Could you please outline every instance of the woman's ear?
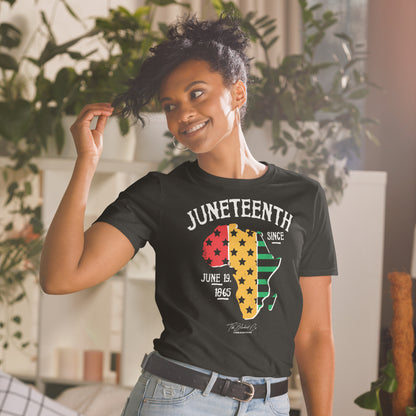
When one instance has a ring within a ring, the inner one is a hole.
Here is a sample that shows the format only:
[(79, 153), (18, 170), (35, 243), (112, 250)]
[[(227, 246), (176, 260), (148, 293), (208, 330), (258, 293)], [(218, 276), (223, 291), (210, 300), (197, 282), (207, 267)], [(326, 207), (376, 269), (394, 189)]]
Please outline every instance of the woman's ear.
[(233, 101), (233, 109), (238, 108), (240, 108), (246, 103), (247, 97), (246, 87), (244, 83), (240, 80), (236, 81), (232, 86), (231, 92)]

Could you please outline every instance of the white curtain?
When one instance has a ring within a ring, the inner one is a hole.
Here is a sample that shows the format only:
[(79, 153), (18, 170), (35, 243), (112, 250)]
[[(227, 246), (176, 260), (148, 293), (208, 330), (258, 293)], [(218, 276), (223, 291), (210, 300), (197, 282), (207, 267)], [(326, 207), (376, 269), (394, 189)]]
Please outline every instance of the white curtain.
[[(251, 11), (257, 11), (257, 16), (260, 17), (267, 15), (276, 19), (277, 28), (275, 33), (280, 37), (270, 52), (270, 56), (274, 64), (288, 54), (300, 52), (302, 38), (301, 33), (301, 21), (300, 8), (297, 0), (234, 0), (234, 3), (237, 5), (244, 15)], [(255, 51), (254, 56), (259, 56), (260, 51)]]
[[(276, 33), (280, 37), (270, 51), (270, 56), (273, 64), (277, 64), (285, 55), (299, 52), (301, 48), (302, 37), (301, 30), (301, 16), (298, 1), (294, 0), (234, 0), (234, 3), (237, 5), (244, 15), (251, 11), (256, 11), (258, 18), (267, 15), (276, 19), (277, 28)], [(215, 18), (215, 12), (209, 0), (182, 0), (191, 5), (191, 11), (201, 18)], [(156, 17), (156, 21), (163, 21), (169, 24), (175, 21), (177, 17), (182, 15), (186, 12), (185, 8), (175, 5), (159, 8)], [(257, 58), (261, 58), (261, 51), (253, 49), (248, 54)]]

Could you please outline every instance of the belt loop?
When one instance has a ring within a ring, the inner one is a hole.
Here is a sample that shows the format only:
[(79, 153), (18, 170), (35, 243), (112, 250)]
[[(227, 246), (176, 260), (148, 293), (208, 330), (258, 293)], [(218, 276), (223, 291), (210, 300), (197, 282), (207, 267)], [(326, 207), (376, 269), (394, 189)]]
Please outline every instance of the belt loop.
[(210, 393), (214, 384), (216, 381), (218, 377), (218, 373), (212, 371), (210, 379), (205, 389), (202, 394), (204, 395), (202, 396), (208, 396)]
[(154, 353), (155, 352), (152, 352), (148, 354), (146, 352), (145, 354), (142, 361), (141, 366), (142, 369), (146, 369), (145, 368), (150, 358)]
[(270, 378), (266, 378), (266, 392), (265, 403), (269, 401), (270, 400), (271, 390), (271, 382)]

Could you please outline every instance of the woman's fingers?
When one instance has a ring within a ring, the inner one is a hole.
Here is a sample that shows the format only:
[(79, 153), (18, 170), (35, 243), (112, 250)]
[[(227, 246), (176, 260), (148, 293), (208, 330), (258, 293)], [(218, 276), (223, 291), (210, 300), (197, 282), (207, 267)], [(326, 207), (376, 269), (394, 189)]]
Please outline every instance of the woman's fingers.
[[(107, 119), (113, 113), (113, 107), (108, 103), (96, 103), (87, 105), (82, 109), (73, 125), (72, 125), (70, 129), (73, 136), (78, 156), (85, 155), (90, 156), (95, 158), (100, 156), (102, 152), (103, 142), (102, 138)], [(95, 129), (91, 129), (91, 123), (94, 117), (98, 117), (97, 124)]]
[(103, 115), (108, 117), (113, 113), (113, 109), (111, 105), (101, 104), (94, 104), (92, 105), (88, 105), (83, 108), (79, 114), (74, 124), (75, 125), (82, 123), (88, 124), (89, 125), (95, 116), (101, 116)]
[(86, 117), (86, 119), (92, 120), (94, 116), (98, 115), (102, 112), (108, 113), (108, 112), (112, 113), (113, 109), (113, 108), (110, 103), (96, 103), (92, 104), (89, 104), (83, 107), (83, 108), (80, 112), (76, 120), (80, 120)]
[(101, 134), (103, 134), (106, 123), (107, 123), (108, 117), (106, 116), (101, 115), (100, 117), (99, 115), (97, 122), (95, 130), (99, 132)]

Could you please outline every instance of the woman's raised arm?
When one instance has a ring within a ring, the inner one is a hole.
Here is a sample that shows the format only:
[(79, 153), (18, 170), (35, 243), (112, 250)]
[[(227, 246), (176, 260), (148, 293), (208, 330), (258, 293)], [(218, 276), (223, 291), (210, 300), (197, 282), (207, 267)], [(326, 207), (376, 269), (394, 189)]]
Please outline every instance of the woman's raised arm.
[[(40, 284), (45, 293), (56, 294), (72, 293), (92, 286), (101, 282), (110, 277), (123, 267), (131, 258), (134, 253), (134, 248), (126, 236), (114, 227), (108, 224), (99, 222), (94, 224), (84, 233), (84, 222), (85, 210), (92, 179), (96, 170), (103, 146), (103, 134), (106, 122), (114, 109), (107, 103), (98, 103), (85, 106), (71, 128), (77, 152), (77, 158), (72, 176), (47, 233), (41, 257), (40, 270)], [(98, 117), (96, 128), (91, 131), (90, 124), (94, 117)]]

